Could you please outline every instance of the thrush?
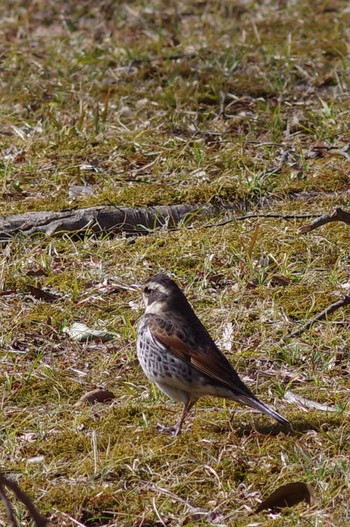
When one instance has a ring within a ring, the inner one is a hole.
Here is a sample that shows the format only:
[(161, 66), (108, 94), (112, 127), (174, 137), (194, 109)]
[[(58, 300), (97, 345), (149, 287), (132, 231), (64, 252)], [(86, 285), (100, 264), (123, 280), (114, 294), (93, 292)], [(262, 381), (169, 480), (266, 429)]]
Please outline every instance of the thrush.
[(243, 403), (275, 419), (280, 423), (286, 426), (291, 423), (273, 409), (258, 399), (242, 381), (233, 367), (215, 343), (196, 315), (183, 292), (173, 280), (165, 274), (156, 274), (146, 281), (143, 288), (145, 311), (139, 325), (137, 341), (137, 355), (145, 375), (173, 400), (183, 404), (183, 410), (175, 427), (162, 427), (176, 436), (181, 432), (183, 423), (190, 410), (200, 397), (209, 395), (224, 398)]

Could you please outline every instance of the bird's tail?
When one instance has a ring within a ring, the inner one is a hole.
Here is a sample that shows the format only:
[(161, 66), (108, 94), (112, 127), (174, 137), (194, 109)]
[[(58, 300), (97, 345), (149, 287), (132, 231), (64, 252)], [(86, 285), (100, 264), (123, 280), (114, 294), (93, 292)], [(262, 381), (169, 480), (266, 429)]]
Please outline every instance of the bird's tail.
[(235, 395), (235, 400), (247, 405), (250, 407), (255, 409), (263, 413), (272, 417), (280, 423), (285, 426), (289, 426), (290, 422), (273, 409), (258, 399), (252, 394), (251, 396), (242, 394), (238, 395)]

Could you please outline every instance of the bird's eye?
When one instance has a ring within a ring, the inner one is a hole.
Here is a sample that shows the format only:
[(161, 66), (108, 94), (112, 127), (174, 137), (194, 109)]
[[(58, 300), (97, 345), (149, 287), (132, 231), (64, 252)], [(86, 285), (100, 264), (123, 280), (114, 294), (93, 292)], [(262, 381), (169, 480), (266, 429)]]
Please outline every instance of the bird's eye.
[(144, 289), (144, 293), (147, 295), (149, 295), (151, 292), (151, 287), (150, 289), (147, 285)]

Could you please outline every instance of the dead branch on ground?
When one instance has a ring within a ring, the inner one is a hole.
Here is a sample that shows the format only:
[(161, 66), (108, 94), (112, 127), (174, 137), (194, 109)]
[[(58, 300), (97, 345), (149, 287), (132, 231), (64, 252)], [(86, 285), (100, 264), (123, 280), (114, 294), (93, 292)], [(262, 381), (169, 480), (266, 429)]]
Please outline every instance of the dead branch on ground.
[(346, 211), (339, 207), (338, 207), (330, 214), (323, 215), (317, 219), (313, 222), (302, 226), (299, 231), (301, 234), (305, 234), (320, 227), (321, 226), (326, 224), (330, 222), (339, 221), (346, 222), (344, 223), (350, 224), (350, 213)]
[(18, 523), (15, 518), (13, 510), (5, 489), (6, 488), (10, 489), (14, 494), (18, 500), (22, 502), (28, 511), (30, 516), (34, 522), (35, 527), (44, 527), (47, 525), (48, 521), (38, 510), (35, 506), (31, 500), (24, 491), (22, 491), (18, 484), (14, 481), (6, 477), (0, 472), (0, 499), (2, 500), (9, 522), (9, 527), (18, 527)]
[[(178, 224), (183, 220), (186, 229), (216, 228), (238, 221), (242, 221), (247, 219), (264, 218), (298, 219), (303, 218), (313, 218), (319, 214), (290, 214), (268, 213), (251, 213), (239, 216), (234, 215), (227, 219), (219, 222), (197, 226), (191, 225), (186, 225), (186, 223), (204, 216), (215, 216), (229, 208), (220, 208), (213, 205), (181, 205), (157, 206), (145, 208), (137, 208), (109, 206), (99, 206), (87, 208), (58, 211), (40, 211), (0, 217), (0, 241), (8, 240), (12, 236), (18, 233), (29, 235), (40, 233), (48, 235), (79, 234), (87, 233), (94, 234), (112, 233), (117, 234), (125, 233), (131, 235), (145, 235), (155, 230), (165, 228), (171, 232), (179, 230)], [(231, 206), (231, 211), (235, 208)]]
[(46, 211), (32, 212), (15, 215), (10, 215), (0, 218), (0, 239), (5, 240), (20, 232), (27, 235), (38, 233), (43, 233), (49, 236), (70, 233), (88, 233), (92, 234), (111, 233), (117, 234), (124, 233), (133, 235), (138, 234), (148, 234), (151, 230), (176, 226), (180, 221), (195, 218), (202, 215), (214, 214), (218, 208), (208, 205), (203, 206), (191, 205), (156, 206), (145, 208), (133, 208), (112, 206), (99, 206), (87, 208), (58, 211)]
[(342, 307), (346, 306), (350, 304), (350, 296), (346, 295), (340, 300), (330, 305), (316, 316), (311, 319), (301, 327), (294, 331), (288, 334), (286, 338), (292, 338), (300, 335), (304, 332), (309, 329), (317, 322), (321, 320), (327, 319), (328, 315), (329, 315), (338, 309)]

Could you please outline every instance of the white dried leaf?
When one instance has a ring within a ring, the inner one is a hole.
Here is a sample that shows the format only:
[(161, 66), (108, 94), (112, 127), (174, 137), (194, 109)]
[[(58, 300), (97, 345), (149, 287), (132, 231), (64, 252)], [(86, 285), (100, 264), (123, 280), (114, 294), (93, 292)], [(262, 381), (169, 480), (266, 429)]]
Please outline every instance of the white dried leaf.
[(80, 342), (84, 342), (92, 340), (96, 340), (104, 342), (112, 340), (119, 336), (115, 333), (113, 333), (106, 330), (98, 330), (89, 328), (86, 324), (82, 323), (74, 322), (71, 326), (67, 326), (63, 328), (63, 333), (67, 334), (74, 340)]
[(225, 351), (230, 352), (232, 351), (232, 343), (233, 327), (233, 323), (229, 322), (225, 324), (222, 337), (219, 342), (219, 348)]

